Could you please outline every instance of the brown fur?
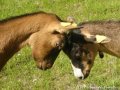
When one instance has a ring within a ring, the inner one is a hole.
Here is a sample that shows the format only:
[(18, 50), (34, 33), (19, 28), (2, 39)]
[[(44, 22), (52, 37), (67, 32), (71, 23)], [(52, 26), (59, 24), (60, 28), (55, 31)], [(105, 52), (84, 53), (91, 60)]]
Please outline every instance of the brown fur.
[[(32, 48), (33, 57), (35, 58), (37, 65), (40, 69), (44, 69), (44, 70), (51, 67), (53, 64), (62, 47), (63, 47), (64, 41), (64, 34), (59, 32), (61, 30), (65, 31), (64, 30), (60, 23), (62, 21), (57, 15), (49, 13), (41, 12), (37, 12), (39, 13), (35, 13), (24, 15), (19, 16), (3, 20), (0, 21), (0, 71), (3, 67), (12, 56), (23, 47), (26, 45), (30, 45)], [(69, 29), (68, 27), (67, 30)]]
[(79, 25), (82, 27), (84, 27), (80, 30), (81, 32), (81, 33), (85, 34), (84, 30), (85, 31), (89, 34), (92, 35), (103, 35), (110, 38), (111, 40), (110, 42), (103, 44), (96, 44), (92, 46), (96, 46), (98, 50), (108, 53), (115, 56), (120, 57), (120, 44), (118, 44), (120, 41), (120, 36), (119, 38), (120, 32), (120, 21), (101, 21), (97, 22), (89, 22)]
[[(94, 21), (96, 22), (86, 22), (79, 25), (82, 28), (76, 32), (78, 33), (76, 33), (73, 37), (72, 35), (70, 40), (67, 41), (72, 42), (66, 45), (68, 46), (64, 48), (64, 52), (69, 56), (72, 61), (73, 65), (74, 63), (78, 64), (74, 66), (79, 66), (82, 70), (83, 73), (85, 77), (84, 78), (88, 76), (93, 65), (95, 57), (96, 57), (97, 53), (97, 52), (101, 51), (99, 52), (105, 52), (111, 55), (115, 56), (120, 57), (120, 43), (119, 45), (120, 39), (120, 21), (96, 21), (98, 22)], [(110, 42), (106, 43), (95, 43), (87, 41), (86, 41), (85, 37), (88, 35), (103, 35), (110, 38), (111, 40)], [(80, 36), (78, 37), (75, 39), (76, 36)], [(74, 34), (73, 32), (72, 34)]]

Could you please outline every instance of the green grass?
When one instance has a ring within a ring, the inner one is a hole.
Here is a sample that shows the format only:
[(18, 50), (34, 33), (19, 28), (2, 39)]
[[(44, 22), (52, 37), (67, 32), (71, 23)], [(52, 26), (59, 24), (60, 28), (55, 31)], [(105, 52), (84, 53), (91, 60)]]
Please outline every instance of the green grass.
[[(44, 71), (37, 69), (34, 62), (33, 57), (32, 59), (30, 50), (31, 51), (29, 47), (25, 47), (27, 48), (24, 48), (19, 52), (12, 58), (11, 58), (7, 64), (0, 73), (0, 90), (91, 90), (95, 90), (99, 88), (102, 90), (118, 90), (116, 89), (120, 87), (120, 59), (107, 55), (104, 56), (106, 57), (102, 60), (98, 57), (96, 58), (94, 66), (91, 72), (89, 77), (85, 80), (78, 80), (74, 77), (72, 69), (70, 63), (70, 61), (66, 55), (62, 52), (61, 52), (56, 61), (54, 65), (50, 70)], [(13, 16), (24, 14), (30, 12), (43, 11), (55, 13), (61, 17), (62, 19), (66, 19), (66, 17), (70, 15), (71, 16), (75, 17), (77, 22), (87, 21), (98, 20), (110, 20), (108, 19), (120, 20), (120, 1), (118, 0), (0, 0), (0, 19), (3, 19), (8, 17)]]

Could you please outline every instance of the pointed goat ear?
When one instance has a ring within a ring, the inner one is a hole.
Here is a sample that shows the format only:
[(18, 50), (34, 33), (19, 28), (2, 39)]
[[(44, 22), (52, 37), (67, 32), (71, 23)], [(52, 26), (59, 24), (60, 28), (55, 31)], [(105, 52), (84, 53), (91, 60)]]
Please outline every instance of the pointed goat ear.
[(84, 35), (84, 39), (89, 42), (98, 43), (107, 43), (111, 41), (111, 39), (103, 35), (88, 35), (90, 34), (86, 35), (88, 34)]
[(105, 36), (101, 35), (95, 35), (96, 40), (95, 43), (107, 43), (111, 41), (111, 39)]

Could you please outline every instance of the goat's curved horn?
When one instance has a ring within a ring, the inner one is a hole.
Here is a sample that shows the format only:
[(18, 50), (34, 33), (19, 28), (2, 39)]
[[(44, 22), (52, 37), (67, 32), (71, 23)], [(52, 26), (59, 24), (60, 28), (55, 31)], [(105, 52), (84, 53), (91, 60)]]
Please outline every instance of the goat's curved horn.
[(68, 22), (61, 22), (61, 24), (60, 22), (61, 26), (66, 27), (72, 24)]
[(73, 22), (69, 23), (71, 22), (61, 22), (60, 24), (61, 26), (59, 32), (64, 33), (62, 32), (68, 33), (72, 30), (78, 28), (79, 28), (77, 24)]
[(77, 24), (76, 23), (64, 22), (59, 23), (62, 25), (60, 26), (67, 27), (71, 27), (69, 26), (76, 27), (77, 27)]

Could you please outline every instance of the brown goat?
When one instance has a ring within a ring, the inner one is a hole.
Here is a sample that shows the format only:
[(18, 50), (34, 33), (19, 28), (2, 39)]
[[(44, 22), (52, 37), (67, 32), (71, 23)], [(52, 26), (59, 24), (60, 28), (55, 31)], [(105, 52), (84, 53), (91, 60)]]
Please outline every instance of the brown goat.
[(78, 26), (74, 23), (68, 22), (63, 22), (57, 15), (49, 13), (41, 12), (36, 12), (38, 13), (34, 13), (18, 16), (3, 20), (0, 21), (0, 71), (3, 67), (12, 56), (23, 47), (26, 45), (30, 45), (32, 49), (32, 53), (37, 65), (39, 68), (44, 70), (49, 68), (52, 67), (53, 64), (62, 47), (64, 46), (64, 40), (65, 34), (63, 34), (69, 31), (69, 30), (77, 27)]
[(79, 78), (81, 79), (85, 79), (89, 74), (92, 67), (94, 63), (94, 60), (97, 54), (98, 51), (102, 58), (103, 54), (103, 53), (100, 52), (104, 52), (114, 56), (120, 57), (120, 43), (119, 45), (120, 39), (120, 21), (96, 21), (94, 22), (86, 22), (79, 25), (81, 28), (78, 30), (73, 30), (68, 39), (68, 43), (67, 43), (65, 48), (63, 49), (65, 53), (69, 56), (72, 62), (72, 66), (74, 71), (74, 75)]

